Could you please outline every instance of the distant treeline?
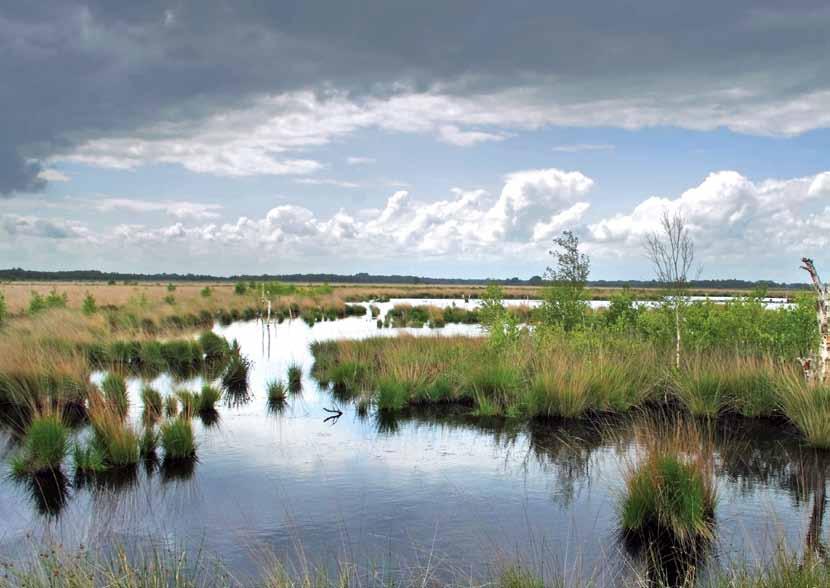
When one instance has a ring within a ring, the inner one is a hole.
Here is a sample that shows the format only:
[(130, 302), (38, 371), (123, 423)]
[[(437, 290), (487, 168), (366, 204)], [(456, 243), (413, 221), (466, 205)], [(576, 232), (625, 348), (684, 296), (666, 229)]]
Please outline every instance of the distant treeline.
[[(537, 275), (525, 280), (515, 277), (507, 279), (495, 278), (466, 279), (462, 278), (435, 278), (406, 275), (387, 275), (363, 273), (348, 275), (323, 273), (311, 274), (275, 274), (219, 276), (200, 274), (159, 273), (155, 274), (141, 274), (91, 270), (37, 271), (12, 268), (0, 270), (0, 281), (65, 281), (140, 282), (220, 282), (276, 281), (310, 283), (350, 284), (451, 285), (484, 285), (494, 283), (509, 286), (529, 285), (534, 286), (544, 285), (543, 277)], [(807, 283), (782, 283), (766, 280), (752, 281), (733, 279), (712, 280), (698, 280), (691, 283), (692, 288), (708, 289), (743, 290), (759, 288), (774, 289), (808, 289)], [(653, 280), (595, 280), (588, 283), (589, 288), (617, 288), (627, 286), (633, 288), (658, 288), (659, 284)]]

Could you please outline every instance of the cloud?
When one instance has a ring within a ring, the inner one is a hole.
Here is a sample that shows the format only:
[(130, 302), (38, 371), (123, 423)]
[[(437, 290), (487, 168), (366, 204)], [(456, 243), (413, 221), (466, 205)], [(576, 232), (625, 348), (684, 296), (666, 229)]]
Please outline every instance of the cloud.
[(75, 221), (69, 221), (61, 219), (49, 219), (32, 216), (25, 216), (13, 214), (0, 215), (0, 235), (7, 239), (14, 240), (21, 238), (27, 238), (62, 240), (74, 239), (86, 241), (95, 241), (94, 237), (89, 229), (82, 223)]
[(104, 198), (92, 201), (92, 206), (99, 211), (126, 210), (132, 212), (162, 212), (174, 217), (183, 219), (188, 218), (199, 219), (218, 218), (223, 205), (182, 201), (155, 201), (119, 198)]
[(38, 178), (45, 181), (50, 182), (68, 182), (72, 179), (69, 176), (55, 169), (44, 169), (38, 173)]
[(414, 254), (433, 257), (451, 255), (462, 258), (502, 257), (507, 249), (515, 251), (534, 246), (535, 241), (546, 239), (556, 230), (577, 224), (589, 207), (587, 202), (577, 200), (590, 192), (594, 182), (579, 172), (569, 172), (553, 169), (518, 171), (507, 176), (501, 193), (495, 198), (483, 190), (452, 189), (450, 198), (429, 202), (415, 200), (408, 191), (400, 190), (392, 194), (381, 209), (351, 213), (341, 210), (326, 218), (321, 218), (305, 207), (294, 204), (275, 206), (261, 219), (242, 217), (231, 223), (188, 226), (180, 222), (167, 227), (152, 229), (142, 225), (120, 225), (110, 236), (117, 240), (157, 247), (164, 243), (179, 243), (196, 250), (223, 245), (258, 250), (279, 251), (284, 254), (370, 257), (379, 256), (407, 257)]
[[(0, 92), (0, 194), (33, 192), (43, 188), (42, 166), (57, 156), (81, 163), (127, 169), (153, 163), (175, 163), (195, 172), (230, 176), (310, 174), (322, 165), (304, 151), (360, 129), (427, 134), (456, 145), (471, 145), (542, 126), (601, 126), (630, 129), (667, 125), (697, 130), (725, 128), (742, 133), (790, 136), (830, 126), (830, 82), (825, 74), (830, 58), (830, 9), (820, 3), (701, 2), (677, 7), (655, 0), (598, 9), (595, 3), (480, 3), (469, 0), (437, 4), (426, 12), (416, 5), (367, 0), (357, 12), (350, 3), (310, 1), (290, 8), (266, 3), (234, 6), (232, 12), (219, 0), (177, 2), (174, 9), (154, 3), (46, 0), (35, 11), (22, 4), (5, 7), (0, 18), (0, 79), (15, 92)], [(291, 103), (297, 97), (314, 97), (308, 108)]]
[(375, 163), (376, 159), (370, 157), (350, 156), (346, 160), (349, 165), (366, 165)]
[(750, 260), (755, 257), (767, 255), (773, 250), (805, 253), (830, 245), (826, 230), (830, 219), (830, 207), (822, 209), (818, 206), (830, 197), (830, 175), (826, 172), (811, 177), (753, 182), (736, 171), (721, 171), (708, 175), (701, 184), (686, 191), (675, 199), (653, 196), (643, 200), (628, 213), (610, 216), (588, 226), (589, 234), (598, 251), (621, 255), (642, 247), (643, 237), (659, 228), (659, 219), (664, 212), (681, 214), (687, 220), (690, 232), (702, 252), (711, 258), (726, 257)]
[(553, 151), (560, 152), (572, 153), (590, 151), (607, 151), (615, 149), (615, 145), (609, 144), (567, 144), (565, 145), (559, 145), (552, 147)]
[(309, 185), (324, 185), (337, 187), (350, 189), (359, 188), (359, 184), (352, 182), (326, 178), (300, 178), (294, 180), (295, 183)]

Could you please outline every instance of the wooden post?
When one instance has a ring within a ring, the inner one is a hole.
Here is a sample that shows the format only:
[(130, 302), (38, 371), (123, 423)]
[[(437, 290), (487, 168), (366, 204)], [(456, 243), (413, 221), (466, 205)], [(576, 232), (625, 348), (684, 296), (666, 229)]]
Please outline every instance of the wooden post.
[(814, 380), (821, 384), (830, 382), (830, 286), (821, 282), (812, 259), (802, 258), (802, 268), (809, 273), (817, 297), (816, 308), (820, 339), (818, 352), (815, 358), (815, 366), (811, 359), (801, 360), (807, 380)]

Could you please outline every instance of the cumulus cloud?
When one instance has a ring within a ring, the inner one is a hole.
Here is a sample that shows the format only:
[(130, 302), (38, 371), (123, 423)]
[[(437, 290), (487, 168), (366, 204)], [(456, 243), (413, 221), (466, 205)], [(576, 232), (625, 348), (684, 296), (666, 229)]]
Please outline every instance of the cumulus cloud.
[(95, 241), (94, 237), (90, 230), (82, 223), (60, 219), (50, 219), (33, 216), (27, 216), (11, 214), (0, 215), (0, 235), (9, 240), (21, 238), (52, 239), (56, 240), (73, 239), (88, 241)]
[(69, 176), (55, 169), (44, 169), (39, 172), (37, 177), (42, 180), (49, 182), (67, 182), (71, 180)]
[(640, 247), (645, 236), (657, 228), (663, 212), (682, 214), (686, 218), (691, 233), (701, 250), (711, 257), (720, 255), (750, 259), (754, 256), (768, 254), (771, 248), (806, 251), (816, 247), (825, 247), (830, 244), (826, 231), (830, 217), (830, 207), (820, 208), (830, 197), (830, 175), (826, 172), (810, 177), (754, 182), (735, 171), (721, 171), (708, 175), (701, 184), (686, 191), (675, 199), (655, 196), (643, 200), (628, 213), (611, 216), (589, 225), (588, 229), (593, 242), (606, 252), (627, 253), (632, 248)]
[(312, 255), (316, 252), (340, 256), (353, 254), (361, 257), (384, 256), (435, 256), (450, 255), (473, 258), (504, 255), (506, 249), (517, 251), (546, 239), (557, 230), (578, 223), (590, 205), (580, 199), (592, 189), (593, 181), (579, 172), (570, 172), (553, 169), (518, 171), (507, 176), (501, 193), (495, 197), (483, 190), (452, 189), (450, 198), (429, 202), (419, 201), (403, 190), (393, 193), (381, 209), (359, 211), (355, 214), (340, 210), (328, 218), (321, 218), (305, 207), (294, 204), (275, 206), (261, 219), (242, 217), (232, 223), (187, 226), (180, 222), (167, 227), (152, 229), (142, 225), (120, 225), (111, 236), (120, 240), (150, 244), (169, 242), (187, 243), (191, 247), (202, 248), (211, 243)]

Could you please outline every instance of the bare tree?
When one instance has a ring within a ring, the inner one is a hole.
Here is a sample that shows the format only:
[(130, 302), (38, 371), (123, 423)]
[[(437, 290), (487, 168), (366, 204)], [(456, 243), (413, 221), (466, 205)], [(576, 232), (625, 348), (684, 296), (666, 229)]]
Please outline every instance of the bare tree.
[(675, 320), (675, 366), (680, 367), (681, 351), (681, 333), (682, 311), (688, 288), (690, 273), (694, 265), (695, 253), (694, 243), (689, 234), (685, 218), (679, 213), (671, 214), (664, 212), (660, 222), (660, 229), (647, 236), (644, 245), (646, 254), (651, 262), (657, 279), (670, 292), (667, 300), (671, 305)]
[[(815, 358), (802, 358), (801, 361), (805, 376), (809, 380), (814, 380), (821, 384), (830, 381), (830, 284), (823, 284), (816, 270), (813, 260), (805, 257), (802, 261), (802, 268), (809, 273), (817, 298), (816, 308), (820, 339), (818, 352)], [(812, 365), (815, 360), (816, 366)]]

